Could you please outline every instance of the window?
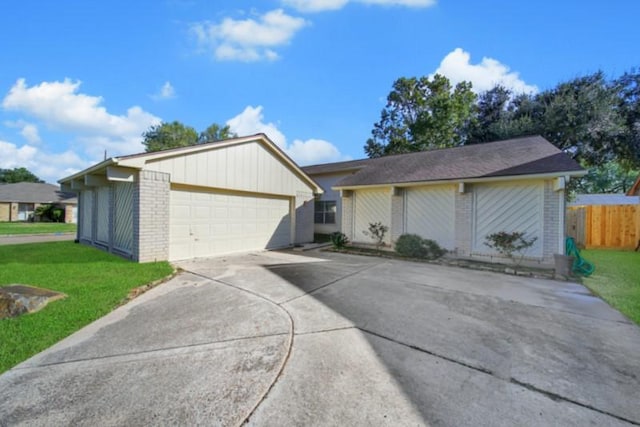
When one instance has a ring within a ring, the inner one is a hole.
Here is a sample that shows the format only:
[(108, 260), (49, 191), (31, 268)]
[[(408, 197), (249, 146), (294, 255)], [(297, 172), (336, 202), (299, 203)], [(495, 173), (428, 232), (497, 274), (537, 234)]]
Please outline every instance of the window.
[(337, 209), (336, 206), (336, 201), (315, 201), (315, 224), (335, 224), (336, 214)]

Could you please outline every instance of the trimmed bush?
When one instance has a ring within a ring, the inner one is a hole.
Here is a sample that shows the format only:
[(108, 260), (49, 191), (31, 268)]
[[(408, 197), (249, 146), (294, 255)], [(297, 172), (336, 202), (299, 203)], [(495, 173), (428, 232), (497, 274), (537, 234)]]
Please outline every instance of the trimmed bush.
[(427, 259), (431, 260), (436, 259), (444, 255), (446, 251), (438, 245), (438, 243), (430, 239), (425, 239), (418, 235), (414, 234), (403, 234), (396, 240), (395, 249), (398, 254), (406, 257)]
[(330, 239), (334, 249), (343, 249), (347, 244), (348, 246), (349, 241), (347, 237), (344, 233), (339, 232), (335, 232), (330, 235)]

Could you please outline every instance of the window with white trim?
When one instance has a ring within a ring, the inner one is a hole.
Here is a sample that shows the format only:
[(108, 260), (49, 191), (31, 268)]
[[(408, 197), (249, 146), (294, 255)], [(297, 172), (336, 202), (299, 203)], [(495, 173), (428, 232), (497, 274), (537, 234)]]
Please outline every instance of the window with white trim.
[(314, 222), (317, 224), (335, 224), (336, 220), (336, 213), (337, 209), (336, 205), (336, 201), (315, 201), (315, 218)]

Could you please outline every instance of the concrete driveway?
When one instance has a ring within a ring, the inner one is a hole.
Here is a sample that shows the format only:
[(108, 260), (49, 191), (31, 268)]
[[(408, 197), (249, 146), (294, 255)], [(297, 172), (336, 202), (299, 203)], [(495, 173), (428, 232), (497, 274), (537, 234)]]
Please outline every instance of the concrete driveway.
[(640, 425), (640, 329), (579, 285), (392, 260), (316, 252), (305, 255), (289, 252), (266, 252), (179, 263), (185, 272), (0, 377), (0, 425), (123, 425), (172, 424), (284, 426), (315, 425), (434, 425), (450, 426), (575, 425)]

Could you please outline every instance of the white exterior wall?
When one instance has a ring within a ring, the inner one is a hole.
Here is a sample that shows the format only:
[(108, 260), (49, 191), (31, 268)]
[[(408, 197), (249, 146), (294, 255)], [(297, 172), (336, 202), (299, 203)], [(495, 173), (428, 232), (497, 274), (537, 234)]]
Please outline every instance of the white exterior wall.
[(435, 186), (413, 187), (405, 190), (405, 233), (416, 234), (424, 238), (434, 240), (443, 248), (452, 251), (456, 247), (455, 238), (455, 198), (456, 186), (452, 185), (433, 185)]
[(529, 181), (518, 183), (504, 183), (478, 184), (474, 185), (474, 202), (472, 255), (500, 257), (499, 253), (485, 245), (487, 235), (500, 231), (513, 232), (526, 232), (525, 238), (538, 237), (533, 246), (526, 251), (526, 257), (542, 258), (545, 244), (543, 211), (544, 205), (544, 181)]
[(299, 177), (274, 154), (257, 141), (222, 147), (190, 154), (181, 154), (174, 157), (150, 161), (144, 168), (169, 174), (171, 178), (171, 183), (249, 192), (295, 197), (298, 192), (308, 192), (312, 191), (308, 184)]
[[(354, 199), (354, 224), (352, 241), (358, 243), (364, 243), (371, 244), (375, 243), (375, 239), (365, 234), (369, 227), (369, 223), (381, 223), (391, 231), (391, 188), (383, 188), (381, 189), (370, 189), (354, 191), (353, 195)], [(391, 233), (387, 232), (385, 238), (384, 243), (391, 245)]]
[(312, 177), (322, 188), (324, 192), (318, 200), (325, 201), (336, 201), (336, 220), (335, 224), (315, 224), (314, 220), (314, 229), (315, 233), (324, 234), (330, 234), (334, 232), (342, 230), (342, 199), (339, 191), (331, 189), (339, 181), (353, 172), (346, 173), (342, 173), (319, 175), (312, 175)]

